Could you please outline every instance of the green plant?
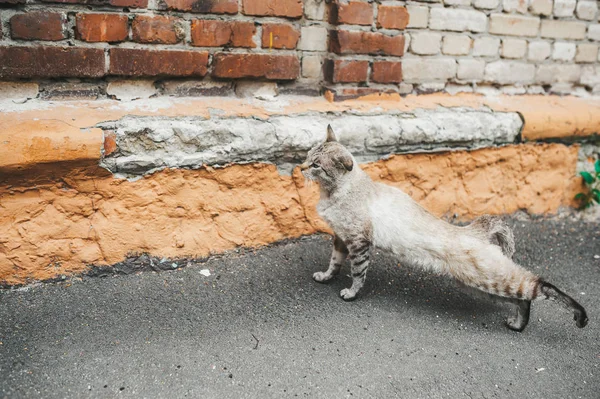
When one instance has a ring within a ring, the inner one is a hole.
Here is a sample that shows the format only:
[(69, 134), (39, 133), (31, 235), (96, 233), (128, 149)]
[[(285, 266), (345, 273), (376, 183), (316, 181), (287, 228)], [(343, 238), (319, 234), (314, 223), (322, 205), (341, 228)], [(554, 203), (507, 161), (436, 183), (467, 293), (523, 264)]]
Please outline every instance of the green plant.
[(575, 195), (575, 199), (580, 202), (580, 209), (584, 209), (589, 207), (593, 205), (593, 203), (600, 204), (600, 158), (594, 165), (595, 173), (585, 172), (580, 172), (585, 184), (587, 189), (587, 193), (579, 193)]

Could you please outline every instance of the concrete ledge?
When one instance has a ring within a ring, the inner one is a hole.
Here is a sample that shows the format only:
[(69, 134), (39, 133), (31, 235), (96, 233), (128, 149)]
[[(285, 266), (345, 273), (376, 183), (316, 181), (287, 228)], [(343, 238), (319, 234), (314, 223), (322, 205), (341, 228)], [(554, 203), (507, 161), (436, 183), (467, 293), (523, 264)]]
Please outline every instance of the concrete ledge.
[(231, 98), (173, 98), (165, 97), (122, 103), (118, 101), (48, 102), (36, 100), (17, 105), (9, 101), (0, 101), (0, 169), (24, 168), (32, 164), (96, 159), (100, 161), (104, 139), (99, 128), (109, 123), (136, 117), (166, 118), (219, 119), (249, 118), (263, 120), (278, 116), (321, 114), (326, 119), (335, 120), (342, 115), (376, 115), (404, 113), (411, 113), (417, 110), (433, 110), (441, 108), (461, 108), (476, 111), (517, 112), (523, 117), (524, 125), (521, 133), (523, 140), (539, 140), (590, 136), (600, 131), (600, 100), (596, 98), (561, 97), (536, 95), (526, 96), (505, 96), (487, 97), (471, 94), (464, 94), (453, 96), (445, 94), (400, 97), (395, 95), (373, 95), (354, 100), (339, 102), (329, 102), (323, 98), (301, 97), (278, 97), (276, 102)]

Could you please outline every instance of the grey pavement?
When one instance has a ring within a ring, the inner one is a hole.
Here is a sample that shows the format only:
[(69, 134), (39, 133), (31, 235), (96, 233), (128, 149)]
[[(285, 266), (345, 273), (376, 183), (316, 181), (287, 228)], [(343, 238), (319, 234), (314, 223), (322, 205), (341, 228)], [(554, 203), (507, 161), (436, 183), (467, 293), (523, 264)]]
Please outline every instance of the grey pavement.
[[(371, 398), (600, 398), (600, 258), (600, 236), (597, 224), (563, 220), (511, 221), (517, 237), (517, 260), (579, 300), (588, 309), (589, 326), (577, 329), (569, 312), (550, 301), (534, 302), (530, 324), (523, 333), (512, 332), (503, 326), (508, 307), (475, 299), (459, 291), (451, 280), (400, 266), (392, 259), (376, 252), (362, 296), (349, 304), (337, 297), (340, 290), (350, 284), (347, 267), (337, 280), (325, 286), (311, 281), (312, 272), (326, 269), (331, 243), (327, 235), (290, 241), (255, 251), (245, 251), (198, 262), (177, 270), (160, 272), (146, 271), (116, 276), (75, 278), (60, 282), (0, 291), (0, 397), (15, 398), (244, 398), (290, 397)], [(210, 277), (200, 273), (208, 268)]]

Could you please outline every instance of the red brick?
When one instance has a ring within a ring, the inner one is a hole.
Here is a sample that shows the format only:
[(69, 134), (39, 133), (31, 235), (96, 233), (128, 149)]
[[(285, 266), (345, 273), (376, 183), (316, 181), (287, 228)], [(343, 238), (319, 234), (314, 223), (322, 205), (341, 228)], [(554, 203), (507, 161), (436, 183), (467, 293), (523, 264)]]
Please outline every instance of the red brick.
[(303, 12), (303, 4), (302, 0), (243, 0), (243, 13), (247, 15), (264, 16), (276, 16), (292, 18), (298, 18), (302, 16)]
[(41, 0), (44, 2), (54, 3), (77, 4), (102, 5), (106, 5), (118, 7), (139, 8), (146, 8), (148, 4), (148, 0)]
[(298, 78), (300, 70), (300, 64), (298, 58), (293, 55), (248, 54), (219, 53), (214, 56), (213, 65), (213, 76), (220, 78), (264, 78), (274, 80), (290, 80)]
[(159, 0), (158, 8), (165, 11), (166, 9), (173, 10), (193, 12), (203, 13), (226, 14), (237, 14), (238, 10), (238, 0)]
[(376, 61), (373, 63), (372, 70), (371, 79), (373, 82), (384, 83), (400, 83), (402, 80), (402, 67), (401, 62), (385, 61)]
[(331, 15), (331, 23), (338, 24), (369, 25), (373, 24), (373, 9), (371, 3), (353, 1), (346, 4), (338, 3), (334, 5)]
[(326, 78), (334, 83), (353, 83), (364, 82), (367, 81), (369, 61), (343, 60), (328, 60), (326, 66)]
[(213, 47), (218, 47), (225, 46), (254, 48), (256, 45), (253, 40), (256, 28), (253, 22), (239, 21), (205, 20), (193, 20), (191, 27), (192, 46)]
[(133, 49), (129, 48), (112, 48), (109, 53), (110, 57), (110, 67), (109, 72), (111, 75), (144, 77), (165, 76), (203, 76), (207, 73), (208, 59), (208, 52), (181, 51)]
[(13, 46), (9, 47), (0, 47), (0, 78), (46, 78), (69, 77), (103, 77), (105, 68), (105, 57), (103, 49), (70, 47), (66, 48), (57, 47), (35, 46), (22, 47)]
[(299, 31), (295, 29), (292, 25), (284, 24), (264, 24), (262, 28), (262, 48), (289, 49), (295, 49), (300, 36)]
[(37, 40), (41, 40), (56, 41), (65, 39), (66, 37), (63, 27), (63, 23), (67, 21), (64, 14), (47, 12), (30, 12), (25, 14), (17, 14), (10, 18), (11, 33), (12, 39)]
[(105, 130), (104, 133), (103, 152), (103, 156), (106, 157), (110, 155), (116, 151), (117, 149), (116, 137), (116, 133), (112, 130)]
[(377, 33), (356, 31), (330, 31), (330, 51), (340, 54), (360, 54), (383, 55), (402, 56), (404, 52), (404, 48), (405, 40), (403, 35), (389, 36), (381, 33)]
[(76, 15), (76, 35), (77, 39), (89, 42), (118, 42), (126, 40), (128, 36), (128, 18), (126, 15), (112, 14), (80, 14)]
[(174, 44), (180, 42), (184, 35), (183, 26), (183, 21), (178, 18), (167, 16), (159, 16), (137, 15), (132, 23), (132, 27), (133, 41), (141, 43), (166, 44)]
[(408, 12), (405, 7), (399, 6), (383, 5), (379, 5), (378, 10), (377, 25), (379, 28), (394, 29), (405, 29), (409, 21), (409, 16)]

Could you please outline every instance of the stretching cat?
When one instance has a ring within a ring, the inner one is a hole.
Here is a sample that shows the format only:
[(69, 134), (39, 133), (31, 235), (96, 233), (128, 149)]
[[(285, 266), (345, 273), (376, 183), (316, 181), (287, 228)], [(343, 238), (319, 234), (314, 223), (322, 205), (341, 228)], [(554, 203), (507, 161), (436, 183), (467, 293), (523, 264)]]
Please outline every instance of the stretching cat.
[(499, 218), (481, 217), (467, 227), (454, 226), (432, 215), (401, 191), (390, 186), (373, 182), (367, 174), (358, 167), (355, 160), (348, 150), (336, 140), (333, 130), (328, 125), (326, 142), (310, 150), (305, 163), (300, 166), (305, 178), (319, 182), (321, 197), (316, 210), (335, 232), (333, 250), (327, 271), (314, 273), (313, 278), (318, 282), (326, 282), (338, 274), (344, 260), (349, 257), (351, 263), (352, 287), (341, 290), (340, 295), (345, 300), (353, 300), (364, 284), (369, 262), (371, 248), (376, 247), (391, 253), (402, 262), (435, 272), (452, 276), (462, 285), (515, 304), (516, 315), (505, 322), (511, 330), (522, 331), (528, 324), (531, 300), (541, 298), (558, 300), (573, 312), (577, 327), (583, 328), (589, 322), (584, 308), (573, 299), (552, 285), (514, 263), (511, 259), (514, 252), (514, 241), (511, 230)]

